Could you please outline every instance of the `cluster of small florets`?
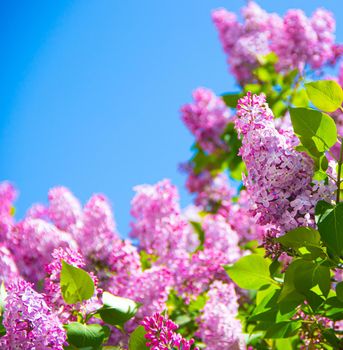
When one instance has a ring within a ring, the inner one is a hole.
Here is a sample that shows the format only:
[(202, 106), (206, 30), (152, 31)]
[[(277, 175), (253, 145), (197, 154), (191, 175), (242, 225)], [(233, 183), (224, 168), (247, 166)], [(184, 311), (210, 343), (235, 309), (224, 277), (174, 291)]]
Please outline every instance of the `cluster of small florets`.
[(143, 185), (135, 188), (136, 194), (132, 202), (131, 214), (136, 220), (132, 224), (131, 237), (138, 238), (140, 243), (140, 248), (144, 249), (148, 254), (154, 254), (160, 257), (160, 262), (168, 263), (167, 262), (173, 263), (176, 259), (183, 259), (188, 249), (187, 245), (188, 239), (187, 235), (192, 235), (189, 224), (182, 216), (178, 200), (178, 194), (175, 186), (172, 185), (169, 180), (163, 180), (153, 186), (149, 185)]
[(6, 298), (5, 311), (3, 317), (3, 324), (6, 329), (6, 334), (0, 340), (0, 344), (2, 349), (45, 350), (49, 349), (58, 350), (62, 350), (66, 340), (66, 335), (62, 324), (57, 317), (46, 304), (43, 295), (36, 292), (31, 284), (22, 280), (19, 280), (12, 284), (8, 285), (7, 290), (8, 294)]
[(17, 266), (22, 276), (31, 282), (36, 283), (45, 277), (44, 266), (50, 262), (52, 252), (59, 247), (69, 247), (76, 250), (77, 244), (73, 238), (69, 233), (59, 230), (57, 227), (50, 223), (40, 219), (25, 218), (24, 220), (13, 226), (7, 243), (8, 247), (14, 255)]
[(0, 243), (0, 281), (15, 281), (20, 276), (18, 270), (18, 269), (13, 256), (9, 249), (8, 249), (4, 243)]
[(10, 229), (13, 224), (13, 203), (17, 195), (15, 188), (8, 182), (2, 182), (0, 185), (0, 239), (2, 240), (6, 239), (6, 237)]
[(229, 111), (224, 102), (221, 98), (216, 96), (211, 90), (203, 88), (198, 88), (193, 93), (194, 102), (184, 105), (181, 109), (182, 118), (188, 129), (192, 132), (196, 139), (196, 141), (205, 152), (212, 153), (219, 149), (225, 149), (225, 145), (221, 137), (228, 122), (230, 115)]
[(147, 340), (147, 346), (154, 350), (164, 350), (168, 349), (187, 350), (200, 350), (196, 347), (193, 347), (194, 341), (193, 339), (189, 340), (185, 339), (179, 334), (175, 332), (179, 327), (171, 320), (164, 316), (159, 313), (156, 313), (150, 317), (145, 317), (141, 324), (144, 328), (146, 332), (145, 337)]
[(238, 350), (245, 349), (245, 348), (240, 321), (235, 318), (238, 310), (238, 303), (237, 298), (233, 284), (229, 284), (218, 281), (215, 281), (211, 286), (207, 296), (209, 298), (202, 312), (199, 322), (199, 328), (198, 333), (206, 344), (206, 349), (211, 350), (233, 349)]
[(283, 231), (290, 230), (299, 226), (314, 226), (314, 207), (319, 198), (311, 186), (313, 171), (313, 162), (306, 154), (295, 151), (287, 140), (286, 135), (279, 132), (273, 122), (273, 114), (266, 103), (264, 95), (258, 96), (249, 93), (238, 102), (237, 111), (236, 129), (243, 137), (242, 146), (240, 150), (240, 154), (247, 167), (248, 174), (244, 181), (248, 193), (253, 204), (253, 209), (258, 219), (258, 223), (265, 225), (270, 224)]
[(275, 52), (279, 58), (278, 67), (282, 70), (289, 70), (296, 67), (301, 70), (307, 65), (317, 69), (337, 58), (337, 46), (334, 41), (335, 21), (331, 13), (323, 9), (317, 9), (310, 19), (300, 10), (289, 10), (283, 18), (274, 13), (268, 13), (262, 9), (253, 1), (249, 1), (248, 5), (241, 10), (245, 23), (240, 23), (235, 14), (223, 9), (215, 10), (212, 16), (220, 37), (224, 50), (228, 55), (228, 60), (232, 72), (240, 83), (251, 81), (253, 71), (259, 64), (261, 57), (271, 52)]
[(204, 211), (209, 212), (216, 212), (220, 209), (223, 212), (229, 212), (231, 205), (231, 199), (234, 192), (230, 187), (228, 178), (225, 173), (219, 173), (213, 176), (208, 170), (204, 170), (196, 174), (188, 164), (182, 168), (188, 175), (186, 182), (186, 187), (189, 192), (196, 195), (194, 201), (196, 205)]

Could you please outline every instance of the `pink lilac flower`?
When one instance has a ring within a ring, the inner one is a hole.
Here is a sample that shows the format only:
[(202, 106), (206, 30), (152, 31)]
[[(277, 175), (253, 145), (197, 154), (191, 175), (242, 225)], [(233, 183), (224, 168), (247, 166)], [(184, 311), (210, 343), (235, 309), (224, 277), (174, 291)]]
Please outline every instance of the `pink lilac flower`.
[(238, 311), (238, 303), (234, 285), (221, 282), (222, 281), (215, 281), (211, 286), (209, 291), (207, 294), (208, 300), (201, 314), (199, 321), (199, 327), (197, 334), (206, 345), (206, 350), (220, 350), (224, 349), (237, 350), (241, 350), (245, 348), (242, 332), (242, 327), (240, 321), (236, 319)]
[(35, 203), (37, 204), (33, 204), (28, 210), (26, 214), (26, 218), (41, 219), (47, 221), (48, 221), (48, 208), (45, 206), (39, 203)]
[(171, 184), (169, 180), (163, 180), (154, 185), (143, 185), (135, 187), (136, 194), (132, 201), (131, 215), (137, 220), (131, 223), (132, 230), (131, 237), (138, 238), (140, 248), (146, 250), (147, 253), (157, 255), (160, 263), (166, 263), (170, 266), (178, 259), (183, 259), (187, 254), (188, 248), (187, 244), (188, 240), (187, 236), (192, 233), (189, 223), (182, 217), (179, 202), (179, 198), (177, 190), (175, 186)]
[(310, 19), (306, 17), (305, 13), (301, 10), (289, 10), (286, 14), (283, 20), (283, 27), (280, 28), (279, 35), (273, 42), (271, 46), (280, 59), (278, 64), (280, 69), (288, 69), (291, 67), (295, 67), (302, 70), (309, 58), (309, 52), (317, 43), (317, 35), (311, 24)]
[(230, 213), (229, 217), (229, 221), (234, 231), (237, 232), (240, 242), (247, 242), (253, 240), (257, 240), (260, 244), (266, 232), (267, 227), (265, 225), (261, 225), (257, 224), (255, 217), (251, 215), (250, 208), (250, 197), (246, 190), (241, 190), (240, 194), (237, 202), (232, 204)]
[(187, 302), (194, 299), (202, 293), (208, 290), (210, 284), (215, 280), (229, 281), (228, 276), (223, 267), (228, 262), (228, 258), (214, 250), (210, 249), (203, 249), (205, 250), (200, 250), (191, 255), (189, 258), (179, 262), (177, 269), (177, 274), (175, 278), (175, 286), (176, 290), (185, 300)]
[(329, 63), (334, 63), (341, 55), (341, 47), (334, 42), (335, 21), (331, 13), (323, 9), (317, 9), (310, 19), (300, 10), (289, 10), (283, 18), (273, 13), (268, 13), (262, 9), (254, 1), (249, 1), (246, 7), (243, 7), (242, 12), (244, 22), (240, 23), (234, 14), (223, 9), (215, 10), (212, 15), (213, 21), (219, 33), (220, 40), (225, 52), (228, 56), (228, 62), (235, 77), (242, 84), (253, 81), (253, 70), (259, 66), (261, 57), (273, 51), (277, 54), (279, 61), (277, 65), (280, 70), (290, 70), (296, 68), (302, 70), (307, 65), (314, 69), (318, 69)]
[(204, 251), (210, 250), (217, 253), (219, 255), (223, 255), (223, 259), (224, 263), (232, 263), (238, 259), (242, 255), (239, 246), (238, 247), (239, 238), (237, 234), (232, 228), (229, 224), (227, 220), (221, 215), (217, 214), (218, 215), (208, 215), (204, 218), (202, 226), (205, 235), (204, 246)]
[(334, 50), (333, 50), (335, 38), (334, 31), (335, 33), (335, 20), (332, 13), (324, 9), (320, 8), (315, 11), (310, 20), (313, 28), (317, 35), (317, 40), (316, 44), (313, 48), (312, 56), (311, 54), (310, 59), (310, 63), (313, 68), (320, 68), (326, 63), (333, 58), (334, 54)]
[(0, 245), (0, 283), (4, 282), (6, 286), (9, 283), (14, 281), (20, 277), (15, 261), (13, 256), (6, 246), (2, 242)]
[(68, 232), (72, 226), (76, 225), (81, 219), (82, 215), (82, 211), (81, 204), (67, 188), (63, 187), (56, 187), (49, 190), (48, 196), (49, 202), (48, 214), (50, 219), (55, 225), (58, 229)]
[(228, 54), (228, 62), (231, 68), (231, 71), (235, 76), (239, 82), (243, 83), (252, 78), (252, 70), (256, 68), (259, 64), (259, 57), (268, 54), (270, 50), (269, 46), (270, 28), (275, 21), (275, 15), (272, 17), (274, 21), (269, 21), (269, 15), (255, 3), (251, 1), (246, 7), (241, 10), (245, 21), (244, 25), (238, 22), (235, 14), (231, 13), (224, 9), (220, 9), (213, 11), (212, 16), (213, 21), (218, 30), (220, 39), (225, 52)]
[(62, 350), (66, 340), (66, 335), (62, 324), (46, 304), (42, 295), (34, 291), (31, 284), (22, 280), (19, 280), (8, 286), (7, 290), (8, 294), (5, 300), (5, 308), (3, 324), (6, 329), (6, 335), (0, 338), (0, 345), (3, 349), (14, 350), (18, 349), (27, 350), (45, 350), (49, 349), (58, 350)]
[(247, 191), (253, 202), (253, 211), (258, 219), (258, 223), (263, 225), (268, 224), (274, 225), (282, 231), (289, 230), (299, 226), (314, 226), (314, 206), (319, 199), (311, 186), (313, 171), (313, 162), (306, 154), (295, 151), (287, 140), (286, 136), (277, 130), (273, 121), (273, 115), (265, 101), (264, 95), (259, 96), (248, 94), (238, 101), (237, 112), (239, 117), (236, 121), (236, 128), (239, 134), (244, 135), (240, 154), (247, 167), (248, 175), (244, 180)]
[(194, 171), (188, 164), (181, 169), (189, 174), (186, 183), (186, 187), (190, 193), (196, 194), (195, 200), (195, 204), (205, 211), (210, 212), (215, 212), (219, 210), (224, 213), (230, 211), (231, 203), (231, 199), (233, 195), (233, 191), (230, 187), (228, 178), (225, 173), (220, 173), (212, 176), (209, 171), (205, 170), (197, 174)]
[(198, 88), (193, 93), (194, 103), (185, 104), (181, 109), (181, 115), (184, 122), (188, 128), (194, 135), (197, 142), (203, 150), (209, 153), (213, 153), (218, 149), (225, 149), (225, 145), (221, 137), (228, 122), (230, 115), (229, 111), (224, 102), (221, 98), (216, 96), (211, 90), (204, 88)]
[(119, 238), (116, 227), (111, 207), (106, 197), (99, 194), (97, 194), (92, 196), (84, 208), (83, 215), (83, 222), (82, 227), (78, 235), (79, 242), (82, 253), (92, 261), (99, 261), (106, 262), (116, 242)]
[(77, 245), (70, 234), (59, 230), (53, 225), (40, 219), (27, 218), (16, 224), (11, 231), (10, 238), (7, 243), (9, 248), (13, 253), (19, 270), (22, 276), (30, 281), (35, 283), (44, 277), (44, 266), (50, 262), (51, 254), (55, 248), (62, 247), (68, 247), (76, 249)]
[[(114, 283), (109, 286), (109, 291), (114, 294), (131, 299), (142, 304), (136, 315), (136, 320), (141, 319), (146, 315), (151, 315), (155, 312), (161, 312), (165, 307), (165, 303), (167, 300), (170, 288), (173, 282), (172, 276), (169, 270), (162, 266), (154, 266), (146, 270), (134, 274), (128, 275), (126, 279), (126, 285), (122, 284), (121, 286)], [(115, 278), (113, 282), (117, 282)]]
[(141, 323), (146, 331), (145, 337), (147, 340), (146, 344), (150, 349), (155, 350), (166, 350), (170, 349), (187, 350), (193, 349), (198, 350), (198, 348), (193, 348), (194, 340), (188, 340), (184, 338), (179, 334), (175, 332), (178, 328), (176, 324), (166, 316), (156, 313), (150, 317), (145, 317)]
[(343, 89), (343, 63), (341, 63), (339, 67), (338, 78), (338, 82)]
[(128, 281), (136, 276), (141, 273), (142, 269), (140, 258), (137, 248), (128, 240), (118, 241), (112, 252), (110, 253), (108, 261), (108, 265), (111, 276), (104, 278), (106, 287), (106, 289), (108, 284), (110, 284), (112, 289), (112, 293), (117, 294), (122, 293), (125, 289), (128, 284)]
[(4, 182), (0, 182), (0, 241), (5, 240), (10, 229), (13, 225), (14, 222), (12, 214), (13, 203), (17, 196), (17, 193), (13, 185), (6, 181)]

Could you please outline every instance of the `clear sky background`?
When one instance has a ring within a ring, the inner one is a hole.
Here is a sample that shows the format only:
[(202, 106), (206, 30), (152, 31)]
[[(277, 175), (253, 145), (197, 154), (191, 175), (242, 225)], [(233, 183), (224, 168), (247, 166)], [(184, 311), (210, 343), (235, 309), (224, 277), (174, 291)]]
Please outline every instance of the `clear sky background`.
[[(183, 206), (190, 201), (184, 187), (185, 178), (178, 170), (178, 164), (188, 159), (193, 139), (181, 122), (179, 116), (179, 106), (191, 100), (191, 91), (198, 86), (208, 87), (219, 93), (235, 89), (234, 81), (228, 73), (224, 55), (210, 17), (211, 9), (223, 6), (235, 12), (246, 2), (239, 0), (145, 0), (60, 0), (56, 1), (38, 0), (0, 0), (0, 43), (2, 52), (0, 58), (0, 180), (9, 179), (20, 189), (20, 197), (16, 205), (18, 218), (22, 217), (32, 202), (46, 202), (48, 189), (56, 185), (66, 185), (84, 202), (95, 192), (104, 192), (112, 203), (120, 232), (125, 237), (129, 231), (130, 203), (133, 195), (132, 186), (144, 183), (154, 183), (163, 178), (169, 178), (179, 187)], [(303, 8), (309, 15), (316, 7), (325, 6), (336, 15), (338, 41), (343, 42), (343, 0), (298, 0), (278, 1), (262, 0), (258, 3), (268, 10), (282, 14), (289, 8)]]

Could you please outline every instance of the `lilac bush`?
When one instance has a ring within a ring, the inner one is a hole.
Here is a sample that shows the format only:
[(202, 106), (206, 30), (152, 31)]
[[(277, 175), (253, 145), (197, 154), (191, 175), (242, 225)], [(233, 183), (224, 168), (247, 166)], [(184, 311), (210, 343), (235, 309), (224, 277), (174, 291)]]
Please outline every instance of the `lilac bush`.
[(9, 181), (0, 182), (0, 349), (69, 349), (190, 350), (339, 349), (343, 348), (343, 208), (342, 200), (343, 132), (343, 66), (340, 60), (343, 53), (343, 46), (335, 41), (335, 22), (333, 14), (320, 7), (309, 18), (301, 9), (291, 9), (283, 16), (265, 11), (252, 0), (241, 11), (242, 19), (224, 8), (213, 10), (212, 19), (240, 91), (218, 95), (208, 88), (196, 88), (193, 93), (193, 101), (182, 105), (179, 116), (193, 136), (192, 157), (179, 167), (187, 176), (185, 184), (194, 201), (186, 208), (181, 208), (178, 190), (167, 178), (156, 183), (136, 186), (131, 205), (131, 239), (120, 239), (110, 201), (102, 194), (95, 194), (83, 205), (69, 189), (61, 186), (49, 189), (46, 203), (34, 203), (19, 222), (15, 216), (16, 189)]

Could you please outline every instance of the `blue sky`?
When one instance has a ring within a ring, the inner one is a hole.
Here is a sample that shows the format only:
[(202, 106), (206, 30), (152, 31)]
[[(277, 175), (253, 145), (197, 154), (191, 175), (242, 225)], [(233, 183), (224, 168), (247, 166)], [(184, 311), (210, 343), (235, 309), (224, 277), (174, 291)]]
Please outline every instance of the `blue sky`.
[[(184, 187), (184, 176), (178, 172), (178, 163), (189, 159), (192, 137), (181, 123), (178, 112), (180, 105), (190, 100), (192, 89), (204, 85), (219, 93), (235, 89), (233, 80), (228, 73), (225, 58), (210, 18), (211, 9), (222, 6), (236, 12), (246, 2), (235, 0), (176, 0), (172, 1), (150, 0), (146, 1), (132, 0), (61, 0), (57, 1), (35, 0), (0, 0), (0, 42), (2, 49), (0, 69), (1, 76), (0, 121), (0, 180), (9, 179), (20, 189), (20, 197), (17, 203), (17, 215), (21, 218), (32, 202), (45, 202), (48, 189), (56, 185), (66, 185), (84, 202), (94, 192), (104, 192), (111, 200), (120, 232), (124, 236), (128, 234), (130, 217), (129, 212), (133, 186), (143, 183), (153, 183), (164, 178), (170, 178), (179, 187), (183, 206), (190, 202)], [(343, 42), (342, 4), (340, 0), (289, 0), (285, 2), (264, 0), (259, 2), (262, 7), (282, 14), (289, 8), (303, 8), (309, 15), (315, 8), (323, 5), (335, 13), (337, 23), (337, 39)]]

